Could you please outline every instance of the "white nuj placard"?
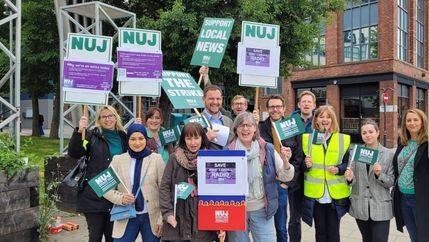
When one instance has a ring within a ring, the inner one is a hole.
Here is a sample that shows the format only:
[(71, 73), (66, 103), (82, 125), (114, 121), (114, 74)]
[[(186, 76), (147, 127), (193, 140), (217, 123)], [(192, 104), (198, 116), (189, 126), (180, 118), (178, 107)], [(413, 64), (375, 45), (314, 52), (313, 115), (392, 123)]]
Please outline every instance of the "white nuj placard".
[(198, 154), (197, 168), (198, 176), (198, 195), (211, 196), (211, 195), (224, 196), (246, 196), (248, 192), (247, 169), (247, 161), (244, 150), (201, 150)]
[(241, 41), (238, 46), (237, 61), (237, 72), (239, 75), (239, 86), (277, 88), (277, 80), (279, 75), (280, 63), (280, 48), (279, 44), (280, 36), (280, 26), (276, 25), (243, 21), (242, 26)]

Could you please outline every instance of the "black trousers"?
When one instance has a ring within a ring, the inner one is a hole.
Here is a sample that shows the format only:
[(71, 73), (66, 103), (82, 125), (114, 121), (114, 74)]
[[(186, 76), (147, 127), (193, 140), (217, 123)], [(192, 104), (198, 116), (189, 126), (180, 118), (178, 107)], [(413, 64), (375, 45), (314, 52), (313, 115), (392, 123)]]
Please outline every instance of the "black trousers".
[(370, 219), (366, 221), (362, 220), (356, 219), (357, 224), (360, 231), (362, 235), (362, 241), (365, 242), (388, 242), (388, 238), (390, 226), (390, 222), (389, 220), (385, 221), (374, 221)]
[(321, 204), (316, 201), (314, 205), (314, 215), (313, 213), (315, 225), (316, 238), (316, 242), (340, 242), (340, 232), (339, 234), (340, 226), (340, 220), (337, 215), (336, 209), (334, 208), (332, 203), (326, 204)]
[(104, 234), (105, 239), (105, 242), (113, 242), (112, 234), (113, 226), (113, 222), (110, 222), (110, 213), (106, 212), (100, 212), (96, 213), (84, 213), (86, 219), (89, 236), (89, 242), (101, 242)]
[(288, 197), (290, 209), (290, 216), (288, 226), (288, 230), (290, 242), (300, 242), (301, 240), (301, 219), (302, 215), (303, 199), (304, 194), (303, 193), (303, 189), (301, 188), (293, 191), (289, 190), (288, 191)]

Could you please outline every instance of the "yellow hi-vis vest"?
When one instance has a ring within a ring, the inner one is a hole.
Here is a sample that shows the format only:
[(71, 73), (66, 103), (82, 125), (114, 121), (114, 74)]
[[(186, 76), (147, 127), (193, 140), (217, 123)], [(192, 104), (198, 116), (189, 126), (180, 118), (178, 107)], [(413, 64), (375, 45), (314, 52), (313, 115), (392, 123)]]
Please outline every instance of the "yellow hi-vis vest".
[(305, 155), (310, 155), (312, 158), (313, 165), (308, 172), (304, 172), (304, 195), (310, 198), (315, 198), (317, 199), (323, 197), (325, 190), (325, 181), (327, 185), (329, 194), (334, 199), (339, 199), (349, 197), (350, 193), (350, 189), (347, 184), (344, 176), (332, 175), (328, 170), (328, 166), (336, 166), (342, 163), (343, 158), (350, 144), (350, 136), (345, 134), (337, 133), (332, 134), (327, 148), (325, 153), (323, 145), (312, 144), (313, 137), (313, 133), (303, 134), (302, 146)]

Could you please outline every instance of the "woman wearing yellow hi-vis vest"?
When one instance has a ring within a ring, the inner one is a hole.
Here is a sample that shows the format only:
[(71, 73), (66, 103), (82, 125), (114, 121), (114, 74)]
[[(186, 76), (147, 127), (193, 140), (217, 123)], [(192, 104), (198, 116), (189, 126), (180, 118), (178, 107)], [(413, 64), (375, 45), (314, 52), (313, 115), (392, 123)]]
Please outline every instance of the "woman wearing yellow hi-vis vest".
[(305, 161), (303, 165), (304, 177), (304, 192), (303, 213), (302, 218), (304, 222), (311, 226), (314, 218), (316, 235), (316, 242), (340, 242), (339, 230), (341, 217), (348, 212), (350, 189), (346, 182), (344, 175), (349, 157), (350, 136), (348, 135), (339, 133), (339, 127), (336, 115), (332, 106), (325, 105), (318, 108), (315, 112), (313, 122), (313, 132), (309, 134), (303, 134), (302, 143), (305, 156)]

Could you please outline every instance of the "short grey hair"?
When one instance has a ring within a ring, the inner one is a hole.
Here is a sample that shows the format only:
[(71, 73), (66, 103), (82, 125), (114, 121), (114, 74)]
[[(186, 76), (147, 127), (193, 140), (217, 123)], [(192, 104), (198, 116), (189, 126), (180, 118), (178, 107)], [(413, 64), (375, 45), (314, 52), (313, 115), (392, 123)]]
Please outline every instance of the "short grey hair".
[(248, 122), (250, 124), (254, 125), (256, 129), (255, 136), (254, 134), (253, 140), (255, 140), (259, 139), (260, 136), (259, 131), (258, 123), (254, 118), (252, 113), (246, 111), (240, 114), (235, 118), (233, 126), (233, 129), (235, 137), (239, 137), (237, 135), (237, 130), (240, 125), (244, 122)]

